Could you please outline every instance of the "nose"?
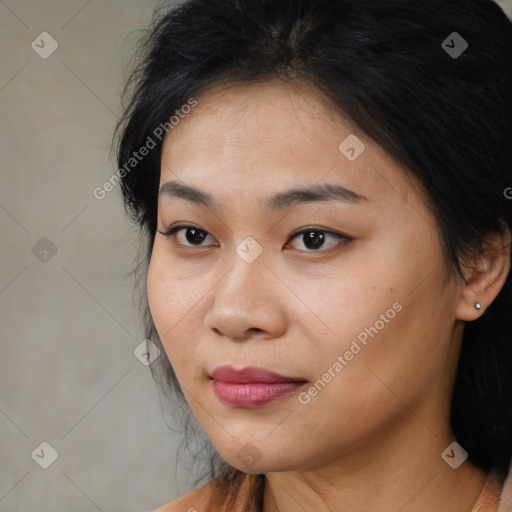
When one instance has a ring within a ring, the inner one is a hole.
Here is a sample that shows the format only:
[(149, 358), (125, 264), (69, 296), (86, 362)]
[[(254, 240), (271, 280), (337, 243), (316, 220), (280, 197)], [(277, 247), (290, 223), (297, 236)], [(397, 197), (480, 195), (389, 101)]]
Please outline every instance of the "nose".
[(262, 253), (255, 261), (248, 263), (236, 253), (232, 259), (233, 265), (212, 290), (214, 296), (211, 307), (205, 315), (205, 323), (207, 328), (213, 330), (216, 334), (234, 341), (241, 341), (253, 338), (262, 339), (280, 337), (286, 331), (287, 319), (283, 297), (286, 291), (282, 283), (268, 266)]

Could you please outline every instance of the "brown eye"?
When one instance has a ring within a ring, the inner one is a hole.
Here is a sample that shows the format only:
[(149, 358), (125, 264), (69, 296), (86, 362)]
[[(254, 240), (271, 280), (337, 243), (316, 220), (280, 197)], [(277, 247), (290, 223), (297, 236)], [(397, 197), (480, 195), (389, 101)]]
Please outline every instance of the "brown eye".
[[(195, 226), (189, 225), (178, 225), (168, 230), (163, 232), (159, 231), (160, 234), (166, 237), (171, 237), (176, 235), (182, 231), (185, 231), (183, 238), (192, 246), (202, 247), (200, 244), (204, 241), (207, 236), (211, 236), (208, 232), (199, 228)], [(177, 241), (182, 245), (187, 246), (187, 243)]]
[(294, 234), (291, 239), (301, 236), (300, 239), (306, 248), (306, 252), (320, 252), (317, 250), (322, 248), (326, 250), (324, 246), (326, 241), (330, 238), (338, 242), (332, 244), (326, 248), (328, 249), (332, 248), (341, 243), (349, 243), (352, 239), (343, 235), (331, 232), (323, 229), (315, 228), (308, 228)]

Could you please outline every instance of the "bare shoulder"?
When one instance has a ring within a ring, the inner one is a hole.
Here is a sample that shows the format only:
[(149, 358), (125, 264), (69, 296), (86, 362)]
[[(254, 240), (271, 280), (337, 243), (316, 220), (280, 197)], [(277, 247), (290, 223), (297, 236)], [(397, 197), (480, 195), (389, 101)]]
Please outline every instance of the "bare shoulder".
[(212, 482), (209, 482), (198, 489), (197, 489), (161, 507), (149, 512), (204, 512), (212, 491)]

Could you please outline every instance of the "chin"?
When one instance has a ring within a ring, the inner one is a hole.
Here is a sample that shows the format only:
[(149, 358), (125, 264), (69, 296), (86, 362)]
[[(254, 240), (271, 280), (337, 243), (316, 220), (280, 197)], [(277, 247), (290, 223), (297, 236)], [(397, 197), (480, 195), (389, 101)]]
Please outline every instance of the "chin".
[(256, 445), (251, 441), (243, 442), (233, 442), (227, 447), (216, 448), (221, 457), (229, 464), (242, 472), (252, 474), (287, 471), (293, 470), (304, 461), (299, 461), (293, 460), (296, 454), (289, 454), (270, 443)]

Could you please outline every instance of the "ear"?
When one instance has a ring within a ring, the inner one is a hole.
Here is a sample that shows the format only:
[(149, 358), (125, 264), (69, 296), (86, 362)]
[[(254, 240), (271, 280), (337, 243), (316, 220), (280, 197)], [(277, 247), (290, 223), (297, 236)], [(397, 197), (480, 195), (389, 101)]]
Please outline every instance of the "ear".
[[(467, 284), (462, 284), (461, 292), (456, 310), (456, 318), (465, 321), (473, 321), (480, 317), (491, 304), (499, 293), (503, 286), (509, 274), (511, 265), (511, 233), (507, 225), (503, 223), (502, 231), (488, 233), (484, 240), (484, 253), (477, 258), (461, 266), (466, 279)], [(477, 303), (481, 304), (481, 309), (475, 308)]]

